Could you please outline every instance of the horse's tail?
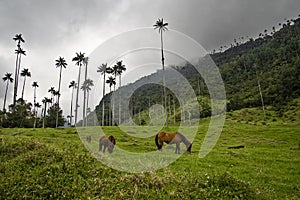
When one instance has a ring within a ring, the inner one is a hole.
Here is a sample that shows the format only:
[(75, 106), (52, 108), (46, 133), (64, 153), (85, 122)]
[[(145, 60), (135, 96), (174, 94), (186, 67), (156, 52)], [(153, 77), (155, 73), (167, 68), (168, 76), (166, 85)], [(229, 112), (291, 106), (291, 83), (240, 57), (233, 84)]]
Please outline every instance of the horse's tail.
[(158, 149), (161, 149), (161, 146), (159, 145), (158, 138), (158, 134), (156, 134), (155, 139), (156, 147), (157, 145)]

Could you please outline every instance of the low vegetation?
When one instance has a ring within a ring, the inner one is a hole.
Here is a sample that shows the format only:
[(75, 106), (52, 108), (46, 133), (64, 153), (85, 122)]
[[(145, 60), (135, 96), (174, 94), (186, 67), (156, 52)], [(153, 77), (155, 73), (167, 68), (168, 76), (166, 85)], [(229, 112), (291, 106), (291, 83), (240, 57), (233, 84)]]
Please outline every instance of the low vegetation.
[[(132, 199), (166, 198), (201, 199), (209, 198), (238, 199), (295, 199), (300, 198), (299, 180), (300, 164), (300, 125), (290, 123), (286, 125), (254, 123), (245, 123), (241, 121), (227, 120), (220, 138), (216, 146), (210, 154), (202, 159), (198, 158), (198, 153), (209, 123), (209, 119), (204, 119), (201, 123), (194, 141), (191, 155), (185, 154), (166, 168), (151, 172), (132, 174), (118, 171), (110, 168), (95, 159), (85, 148), (79, 137), (75, 128), (63, 129), (0, 129), (0, 180), (1, 184), (0, 189), (1, 199), (28, 198), (26, 199), (86, 198), (107, 199), (111, 198)], [(113, 133), (120, 148), (136, 152), (138, 147), (147, 151), (155, 151), (156, 149), (153, 138), (135, 138), (133, 134), (128, 134), (126, 139), (118, 127), (104, 127), (105, 132)], [(175, 146), (165, 145), (164, 150), (173, 154)], [(244, 145), (243, 149), (228, 149), (229, 146)], [(229, 113), (230, 119), (241, 113)], [(168, 127), (167, 131), (174, 131), (178, 127)]]

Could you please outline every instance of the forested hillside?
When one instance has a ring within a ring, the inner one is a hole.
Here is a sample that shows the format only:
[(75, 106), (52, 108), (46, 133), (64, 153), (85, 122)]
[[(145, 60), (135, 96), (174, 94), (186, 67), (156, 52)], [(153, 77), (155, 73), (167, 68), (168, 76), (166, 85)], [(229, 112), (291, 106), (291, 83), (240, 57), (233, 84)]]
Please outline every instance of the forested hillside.
[[(244, 108), (271, 106), (276, 112), (280, 113), (284, 112), (285, 106), (294, 99), (300, 96), (300, 18), (286, 22), (278, 31), (273, 26), (273, 31), (269, 33), (265, 30), (257, 39), (249, 38), (247, 42), (231, 44), (231, 47), (223, 51), (211, 53), (211, 57), (219, 68), (222, 77), (225, 85), (227, 100), (227, 111), (238, 110)], [(130, 98), (129, 111), (131, 115), (136, 116), (140, 113), (146, 112), (153, 105), (162, 102), (162, 90), (161, 86), (153, 84), (146, 84), (136, 90)], [(209, 97), (209, 93), (203, 80), (192, 65), (188, 63), (181, 66), (171, 66), (187, 79), (197, 95), (201, 117), (210, 116)], [(167, 102), (170, 116), (169, 120), (179, 121), (182, 114), (178, 109), (179, 105), (178, 101), (170, 91), (167, 91), (168, 95)], [(111, 94), (107, 94), (96, 107), (97, 118), (101, 120), (102, 112), (102, 103), (105, 102), (105, 120), (104, 124), (109, 125), (111, 117), (111, 111), (108, 106)], [(147, 82), (147, 79), (159, 76), (161, 72), (158, 72), (142, 78), (134, 83), (122, 87), (122, 89), (131, 90), (135, 88), (143, 82)], [(166, 75), (166, 79), (180, 88), (180, 84), (170, 76)], [(139, 123), (144, 124), (146, 120), (140, 121)], [(193, 113), (189, 113), (189, 117), (193, 117)], [(187, 101), (187, 104), (192, 103)], [(123, 121), (120, 115), (121, 121)]]

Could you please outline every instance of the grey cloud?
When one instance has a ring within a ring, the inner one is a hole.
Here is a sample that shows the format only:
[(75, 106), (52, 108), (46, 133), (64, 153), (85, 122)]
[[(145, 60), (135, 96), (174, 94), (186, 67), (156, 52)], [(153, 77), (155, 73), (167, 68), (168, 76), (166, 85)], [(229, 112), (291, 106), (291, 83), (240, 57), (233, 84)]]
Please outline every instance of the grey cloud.
[[(255, 36), (266, 28), (270, 28), (285, 18), (296, 17), (300, 12), (299, 0), (209, 0), (191, 0), (187, 1), (177, 0), (113, 0), (54, 0), (50, 1), (34, 0), (1, 0), (0, 5), (0, 64), (2, 77), (7, 72), (14, 72), (14, 56), (15, 43), (11, 38), (17, 33), (22, 33), (26, 41), (23, 48), (29, 52), (24, 61), (24, 66), (32, 66), (32, 81), (38, 81), (40, 85), (39, 92), (42, 97), (47, 94), (46, 89), (57, 85), (57, 76), (58, 70), (55, 69), (54, 60), (59, 56), (66, 57), (69, 66), (63, 73), (63, 90), (68, 91), (67, 85), (70, 80), (76, 79), (77, 70), (71, 60), (77, 51), (88, 49), (86, 41), (97, 47), (97, 43), (123, 31), (130, 30), (135, 28), (152, 26), (157, 19), (163, 17), (169, 24), (169, 28), (182, 32), (195, 39), (209, 51), (221, 45), (230, 43), (235, 38), (242, 36)], [(65, 109), (68, 109), (69, 94), (65, 94)], [(0, 84), (0, 99), (3, 94), (4, 84)], [(29, 89), (27, 96), (32, 97)]]

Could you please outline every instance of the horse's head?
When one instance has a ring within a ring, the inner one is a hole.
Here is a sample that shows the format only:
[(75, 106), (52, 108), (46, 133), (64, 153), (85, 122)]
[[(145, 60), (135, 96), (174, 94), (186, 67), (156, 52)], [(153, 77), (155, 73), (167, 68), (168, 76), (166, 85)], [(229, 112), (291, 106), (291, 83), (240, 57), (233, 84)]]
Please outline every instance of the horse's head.
[(187, 148), (187, 151), (190, 155), (191, 152), (192, 144), (191, 142)]
[(112, 153), (115, 145), (116, 143), (116, 141), (114, 137), (113, 136), (109, 136), (109, 141), (111, 142), (108, 142), (108, 149), (109, 153)]

